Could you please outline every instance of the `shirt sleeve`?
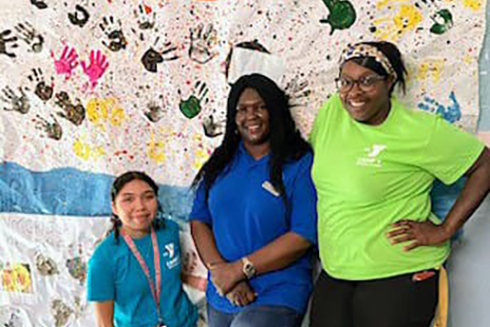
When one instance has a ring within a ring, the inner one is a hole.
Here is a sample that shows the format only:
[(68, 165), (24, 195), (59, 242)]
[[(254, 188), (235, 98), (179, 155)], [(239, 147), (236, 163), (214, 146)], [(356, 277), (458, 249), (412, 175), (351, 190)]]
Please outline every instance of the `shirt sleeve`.
[(462, 130), (455, 126), (450, 124), (440, 117), (436, 117), (433, 131), (422, 159), (423, 167), (437, 178), (446, 184), (452, 184), (462, 176), (472, 166), (484, 149), (484, 145), (473, 135)]
[(196, 220), (208, 224), (212, 224), (212, 219), (206, 199), (205, 192), (205, 185), (204, 181), (201, 181), (196, 191), (192, 209), (189, 220)]
[(334, 94), (322, 105), (317, 114), (314, 121), (313, 126), (308, 138), (309, 143), (310, 143), (314, 149), (319, 139), (319, 136), (326, 127), (327, 129), (328, 119), (328, 114), (332, 109), (330, 108), (341, 105), (341, 102), (338, 94)]
[(308, 140), (310, 144), (314, 147), (315, 147), (316, 142), (319, 132), (320, 129), (323, 124), (323, 118), (325, 110), (324, 106), (322, 106), (318, 112), (315, 118), (312, 129), (308, 137)]
[(317, 201), (317, 196), (311, 175), (311, 169), (313, 161), (313, 157), (311, 153), (307, 153), (300, 161), (300, 166), (296, 177), (294, 183), (291, 199), (291, 231), (302, 236), (308, 240), (313, 244), (317, 244), (317, 211), (316, 207)]
[(88, 265), (87, 288), (87, 297), (88, 301), (100, 302), (114, 300), (115, 298), (115, 289), (114, 276), (112, 268), (113, 266), (110, 261), (109, 257), (104, 255), (102, 248), (97, 248), (89, 261)]

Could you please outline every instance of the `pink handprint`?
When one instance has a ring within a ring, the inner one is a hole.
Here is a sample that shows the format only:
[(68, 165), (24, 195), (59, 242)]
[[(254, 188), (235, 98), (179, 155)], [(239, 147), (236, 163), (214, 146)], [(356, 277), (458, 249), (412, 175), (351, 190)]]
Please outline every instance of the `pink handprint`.
[(56, 59), (52, 50), (51, 55), (54, 60), (55, 68), (57, 74), (65, 74), (65, 79), (67, 80), (72, 76), (73, 70), (77, 67), (78, 63), (77, 58), (78, 60), (78, 55), (73, 47), (70, 51), (68, 46), (65, 46), (59, 60)]
[(81, 61), (81, 65), (84, 72), (89, 78), (92, 89), (96, 86), (98, 81), (102, 76), (108, 67), (109, 63), (106, 60), (106, 56), (102, 54), (98, 49), (95, 55), (94, 50), (92, 50), (90, 54), (90, 64), (87, 68), (85, 61)]

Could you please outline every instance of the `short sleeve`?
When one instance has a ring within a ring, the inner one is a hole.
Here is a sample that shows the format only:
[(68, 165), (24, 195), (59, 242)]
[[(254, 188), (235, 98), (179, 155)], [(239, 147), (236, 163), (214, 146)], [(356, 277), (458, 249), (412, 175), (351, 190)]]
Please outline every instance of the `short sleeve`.
[(316, 143), (320, 129), (323, 124), (323, 116), (325, 116), (325, 105), (320, 108), (320, 109), (315, 118), (312, 129), (309, 135), (308, 140), (310, 144), (311, 144), (314, 148)]
[(316, 192), (311, 175), (311, 169), (313, 161), (313, 157), (311, 153), (308, 153), (301, 159), (299, 168), (294, 182), (291, 200), (291, 231), (307, 239), (313, 244), (317, 244), (317, 211), (316, 207), (317, 203), (317, 197)]
[(330, 112), (338, 106), (342, 106), (339, 95), (338, 94), (334, 94), (322, 105), (317, 114), (314, 121), (313, 126), (308, 138), (309, 142), (315, 150), (318, 140), (319, 142), (320, 135), (328, 127), (329, 119)]
[(437, 178), (446, 184), (452, 184), (462, 176), (472, 166), (484, 149), (484, 145), (474, 136), (445, 121), (440, 117), (436, 117), (433, 130), (425, 152), (421, 159), (423, 168), (428, 171)]
[(206, 199), (205, 193), (205, 182), (201, 181), (195, 193), (195, 196), (189, 220), (196, 220), (208, 224), (212, 224), (212, 219)]
[[(102, 302), (116, 299), (115, 298), (115, 287), (113, 270), (113, 266), (110, 257), (104, 255), (103, 248), (97, 248), (89, 261), (88, 267), (87, 286), (87, 297), (88, 301)], [(101, 244), (102, 247), (105, 244)]]

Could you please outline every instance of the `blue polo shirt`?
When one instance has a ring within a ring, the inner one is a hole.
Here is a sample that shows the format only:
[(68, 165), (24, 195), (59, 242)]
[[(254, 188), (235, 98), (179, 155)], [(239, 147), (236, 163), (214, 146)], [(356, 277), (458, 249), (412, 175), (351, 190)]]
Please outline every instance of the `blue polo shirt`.
[[(156, 306), (148, 282), (140, 265), (122, 237), (121, 235), (117, 244), (112, 232), (96, 249), (89, 262), (88, 269), (87, 289), (89, 301), (101, 302), (114, 300), (114, 321), (116, 327), (153, 327), (157, 325), (158, 317)], [(165, 324), (170, 327), (195, 327), (198, 318), (196, 309), (183, 290), (180, 278), (181, 266), (181, 253), (180, 249), (178, 227), (175, 222), (166, 220), (164, 227), (156, 231), (160, 255), (161, 277), (160, 311)], [(155, 281), (155, 269), (153, 259), (153, 248), (150, 234), (142, 238), (133, 240), (139, 251), (147, 264), (153, 281)]]
[[(316, 204), (316, 194), (310, 173), (312, 164), (312, 154), (308, 153), (295, 162), (289, 162), (283, 166), (283, 181), (289, 203), (287, 209), (282, 199), (271, 187), (269, 180), (269, 154), (256, 161), (248, 152), (241, 143), (229, 167), (216, 180), (210, 190), (208, 201), (205, 200), (204, 182), (200, 184), (197, 190), (191, 214), (191, 220), (198, 220), (211, 226), (219, 252), (229, 262), (235, 261), (253, 253), (287, 232), (293, 232), (305, 238), (314, 244), (317, 243), (316, 225), (317, 221)], [(250, 280), (253, 290), (259, 294), (251, 305), (283, 305), (294, 309), (301, 313), (305, 312), (307, 304), (312, 288), (311, 265), (311, 251), (297, 261), (284, 269), (260, 275)], [(240, 311), (240, 307), (234, 306), (225, 298), (218, 294), (214, 285), (209, 281), (206, 296), (209, 303), (215, 308), (223, 312), (232, 313)]]

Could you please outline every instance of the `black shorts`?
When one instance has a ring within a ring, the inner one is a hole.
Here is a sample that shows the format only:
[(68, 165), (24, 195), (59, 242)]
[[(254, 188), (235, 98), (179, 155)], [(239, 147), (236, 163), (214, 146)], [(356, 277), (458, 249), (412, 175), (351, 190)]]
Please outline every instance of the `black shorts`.
[(310, 327), (429, 327), (434, 317), (438, 301), (439, 270), (428, 270), (426, 274), (414, 273), (406, 274), (388, 278), (364, 281), (349, 281), (332, 278), (324, 270), (320, 275), (314, 289), (310, 317)]

